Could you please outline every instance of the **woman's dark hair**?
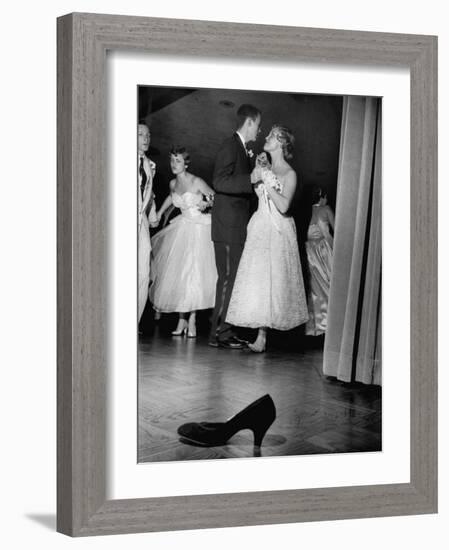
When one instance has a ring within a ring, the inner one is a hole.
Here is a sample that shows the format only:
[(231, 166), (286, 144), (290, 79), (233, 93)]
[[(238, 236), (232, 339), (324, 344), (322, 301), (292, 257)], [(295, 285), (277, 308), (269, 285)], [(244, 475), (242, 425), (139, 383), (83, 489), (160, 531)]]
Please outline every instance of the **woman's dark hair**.
[(295, 140), (294, 136), (291, 130), (284, 126), (276, 125), (271, 129), (277, 132), (277, 139), (281, 144), (284, 158), (287, 160), (291, 159), (293, 156), (293, 147)]
[(237, 129), (241, 129), (245, 122), (249, 118), (254, 121), (256, 120), (258, 116), (261, 116), (261, 111), (252, 105), (248, 104), (242, 104), (239, 108), (237, 112), (237, 125), (238, 123)]
[(314, 183), (311, 187), (311, 196), (310, 194), (311, 205), (318, 203), (320, 199), (326, 196), (325, 192), (322, 188), (315, 184)]
[(187, 168), (190, 163), (190, 155), (188, 151), (185, 147), (181, 147), (175, 146), (173, 145), (170, 151), (169, 155), (175, 155), (173, 156), (181, 155), (183, 158), (186, 166)]

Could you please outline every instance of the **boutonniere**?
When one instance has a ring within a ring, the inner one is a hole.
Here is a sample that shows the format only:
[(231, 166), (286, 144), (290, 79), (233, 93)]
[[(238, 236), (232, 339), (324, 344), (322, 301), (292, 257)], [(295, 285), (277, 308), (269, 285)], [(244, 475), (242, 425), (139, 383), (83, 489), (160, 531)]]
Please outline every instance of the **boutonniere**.
[(252, 158), (254, 155), (254, 153), (252, 149), (247, 149), (247, 154), (249, 158)]

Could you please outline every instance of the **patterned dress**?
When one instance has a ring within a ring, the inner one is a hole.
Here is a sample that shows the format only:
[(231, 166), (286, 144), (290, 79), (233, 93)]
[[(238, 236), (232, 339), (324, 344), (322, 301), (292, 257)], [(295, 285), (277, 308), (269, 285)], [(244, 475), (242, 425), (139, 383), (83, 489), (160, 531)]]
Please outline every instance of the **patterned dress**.
[(247, 228), (247, 237), (240, 262), (227, 314), (226, 321), (236, 326), (256, 328), (265, 327), (281, 330), (289, 330), (306, 322), (308, 318), (307, 306), (297, 240), (295, 223), (293, 219), (280, 213), (268, 196), (263, 184), (255, 188), (259, 201), (257, 210), (251, 218)]
[(309, 314), (309, 320), (306, 326), (306, 334), (316, 336), (325, 333), (327, 328), (327, 317), (331, 278), (333, 250), (332, 252), (333, 240), (329, 230), (329, 224), (324, 209), (319, 208), (315, 217), (314, 222), (309, 225), (306, 246), (307, 256), (309, 265), (310, 277)]

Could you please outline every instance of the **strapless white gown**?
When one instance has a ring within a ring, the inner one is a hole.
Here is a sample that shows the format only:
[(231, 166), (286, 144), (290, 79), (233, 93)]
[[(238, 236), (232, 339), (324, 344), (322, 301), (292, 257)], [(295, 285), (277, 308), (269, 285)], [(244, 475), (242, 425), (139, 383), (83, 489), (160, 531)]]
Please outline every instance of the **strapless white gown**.
[(255, 189), (259, 198), (258, 209), (251, 218), (247, 228), (247, 237), (237, 273), (227, 314), (226, 321), (236, 326), (257, 328), (266, 327), (281, 330), (289, 330), (306, 322), (308, 318), (307, 306), (297, 240), (295, 223), (292, 217), (281, 214), (270, 199), (263, 193), (261, 185)]
[(156, 309), (162, 312), (187, 312), (215, 307), (215, 291), (217, 276), (214, 249), (211, 239), (211, 215), (200, 212), (198, 205), (202, 199), (202, 195), (198, 193), (186, 192), (181, 195), (172, 192), (173, 204), (181, 210), (181, 214), (174, 218), (169, 225), (152, 237), (151, 285), (149, 294), (150, 300)]

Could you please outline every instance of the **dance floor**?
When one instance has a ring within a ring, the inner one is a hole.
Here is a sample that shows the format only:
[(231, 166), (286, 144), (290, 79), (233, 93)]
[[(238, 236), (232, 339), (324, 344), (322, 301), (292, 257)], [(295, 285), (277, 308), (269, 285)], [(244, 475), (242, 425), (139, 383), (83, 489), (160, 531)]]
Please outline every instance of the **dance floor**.
[[(358, 384), (345, 384), (322, 375), (322, 349), (314, 343), (317, 339), (272, 333), (266, 353), (255, 354), (247, 350), (230, 350), (208, 347), (205, 331), (199, 330), (198, 338), (172, 337), (166, 321), (152, 330), (150, 335), (141, 338), (139, 345), (138, 394), (139, 411), (138, 462), (175, 461), (245, 457), (340, 453), (381, 450), (381, 387)], [(178, 426), (186, 422), (197, 421), (221, 422), (227, 419), (267, 392), (272, 396), (277, 410), (277, 417), (265, 436), (260, 450), (253, 447), (253, 433), (247, 429), (239, 432), (224, 446), (206, 448), (183, 443), (177, 433)]]

